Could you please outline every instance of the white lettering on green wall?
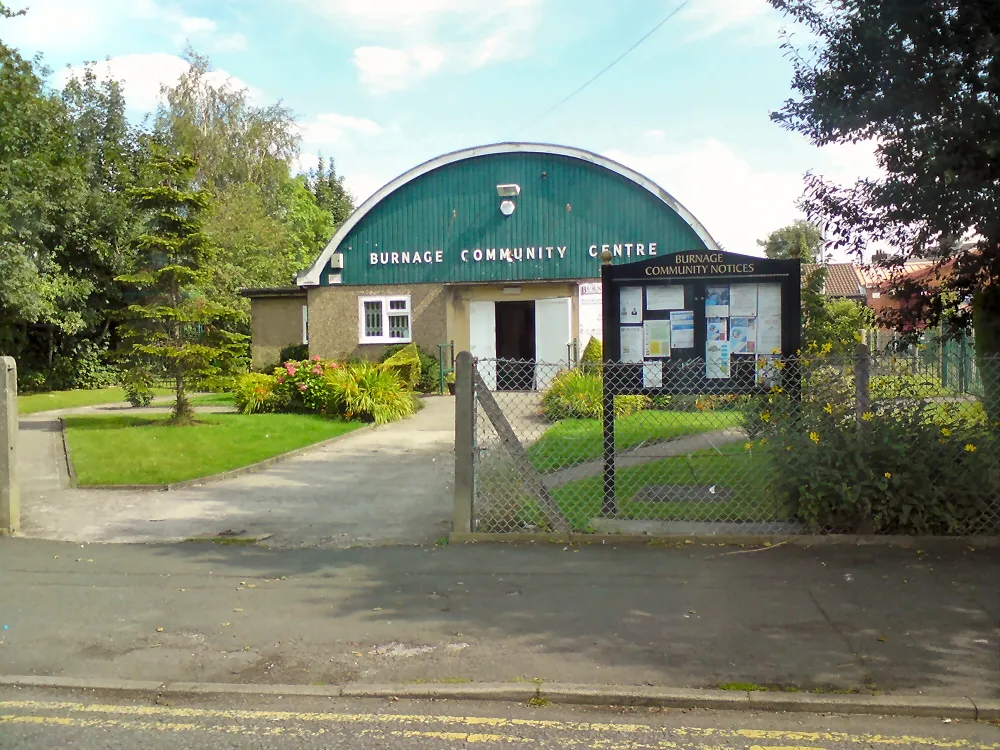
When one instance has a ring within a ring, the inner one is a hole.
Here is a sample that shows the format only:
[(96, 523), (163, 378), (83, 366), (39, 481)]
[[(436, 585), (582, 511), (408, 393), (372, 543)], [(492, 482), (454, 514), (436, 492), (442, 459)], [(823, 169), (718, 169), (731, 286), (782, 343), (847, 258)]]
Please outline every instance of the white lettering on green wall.
[[(460, 250), (456, 259), (463, 263), (499, 262), (516, 263), (557, 261), (565, 259), (568, 253), (572, 254), (568, 246), (537, 246), (468, 248)], [(384, 265), (417, 265), (445, 263), (445, 252), (441, 250), (431, 251), (378, 252), (369, 252), (369, 262), (371, 266)], [(632, 258), (636, 257), (657, 256), (657, 242), (631, 242), (630, 243), (596, 244), (590, 245), (587, 251), (590, 257), (596, 259), (600, 257), (602, 251), (606, 250), (616, 257)]]

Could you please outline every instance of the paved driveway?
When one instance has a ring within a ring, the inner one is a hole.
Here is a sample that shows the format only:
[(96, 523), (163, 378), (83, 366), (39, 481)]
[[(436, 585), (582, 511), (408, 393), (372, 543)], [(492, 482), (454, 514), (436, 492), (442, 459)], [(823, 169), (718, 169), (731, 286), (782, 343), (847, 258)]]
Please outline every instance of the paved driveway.
[(51, 413), (22, 417), (20, 424), (20, 465), (22, 481), (22, 534), (37, 538), (86, 542), (155, 542), (174, 541), (231, 530), (271, 536), (265, 543), (282, 547), (367, 545), (432, 542), (450, 531), (454, 464), (454, 399), (450, 397), (426, 398), (424, 409), (410, 419), (378, 428), (364, 428), (320, 449), (278, 463), (259, 472), (184, 490), (161, 492), (69, 489), (57, 417)]

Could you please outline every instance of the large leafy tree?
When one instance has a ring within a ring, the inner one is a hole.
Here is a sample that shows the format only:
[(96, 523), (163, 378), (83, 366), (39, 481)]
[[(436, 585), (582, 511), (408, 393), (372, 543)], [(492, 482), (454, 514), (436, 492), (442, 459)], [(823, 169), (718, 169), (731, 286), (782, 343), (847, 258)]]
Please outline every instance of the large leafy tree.
[(213, 191), (213, 207), (206, 212), (204, 230), (220, 250), (213, 262), (211, 283), (207, 291), (211, 297), (239, 309), (241, 326), (245, 328), (249, 319), (249, 303), (238, 294), (241, 287), (285, 285), (314, 258), (333, 233), (343, 209), (343, 184), (332, 169), (311, 181), (306, 177), (291, 178), (291, 166), (298, 153), (298, 128), (289, 110), (280, 104), (257, 106), (248, 91), (219, 80), (207, 58), (188, 52), (189, 69), (174, 87), (164, 89), (165, 101), (156, 115), (157, 136), (174, 148), (192, 154), (198, 163), (198, 180)]
[(804, 263), (814, 263), (821, 257), (823, 242), (822, 231), (814, 223), (804, 220), (797, 220), (791, 224), (771, 232), (766, 239), (757, 241), (758, 246), (764, 249), (766, 257), (778, 259), (801, 258)]
[(187, 396), (189, 386), (235, 371), (245, 359), (246, 337), (229, 329), (237, 313), (233, 308), (207, 298), (204, 293), (210, 279), (211, 265), (217, 250), (203, 231), (203, 216), (210, 207), (209, 194), (204, 188), (195, 188), (196, 161), (187, 155), (175, 155), (155, 146), (145, 183), (130, 190), (135, 208), (147, 221), (145, 232), (135, 240), (136, 270), (119, 278), (135, 290), (135, 301), (129, 308), (129, 317), (123, 325), (127, 350), (133, 363), (153, 361), (168, 372), (174, 381), (175, 397), (172, 420), (176, 424), (191, 424), (194, 420), (194, 413)]
[[(807, 178), (806, 203), (809, 217), (822, 223), (833, 243), (860, 258), (872, 244), (888, 245), (893, 251), (875, 262), (896, 275), (896, 294), (905, 300), (890, 321), (902, 330), (917, 331), (917, 323), (946, 323), (953, 331), (973, 326), (982, 365), (989, 369), (986, 355), (1000, 353), (1000, 3), (990, 0), (844, 0), (769, 0), (770, 4), (807, 28), (813, 41), (805, 48), (797, 47), (790, 36), (784, 43), (794, 66), (793, 89), (796, 94), (771, 118), (819, 145), (867, 141), (873, 143), (884, 175), (841, 187), (813, 174)], [(936, 272), (919, 279), (903, 277), (902, 264), (914, 256), (934, 259)]]

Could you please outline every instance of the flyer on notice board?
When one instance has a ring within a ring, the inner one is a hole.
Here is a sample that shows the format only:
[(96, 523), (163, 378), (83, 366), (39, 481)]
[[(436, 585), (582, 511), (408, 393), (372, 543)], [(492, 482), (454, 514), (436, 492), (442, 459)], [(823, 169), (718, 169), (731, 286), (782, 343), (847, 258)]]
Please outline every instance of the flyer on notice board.
[(683, 310), (681, 311), (672, 311), (670, 314), (671, 338), (671, 345), (672, 349), (685, 349), (694, 347), (694, 312)]
[(648, 361), (643, 363), (643, 388), (662, 388), (662, 363), (658, 360), (655, 361)]
[(731, 286), (729, 315), (733, 317), (755, 317), (758, 313), (758, 284), (735, 284)]
[(646, 320), (643, 324), (644, 329), (645, 357), (670, 357), (671, 333), (669, 320)]
[(709, 318), (716, 317), (729, 317), (730, 295), (730, 288), (727, 284), (726, 286), (706, 286), (705, 314)]
[(646, 288), (646, 302), (648, 310), (664, 310), (683, 309), (685, 300), (684, 293), (684, 287), (679, 285), (671, 285), (669, 286), (651, 286)]
[(642, 287), (623, 287), (620, 291), (620, 306), (621, 310), (620, 323), (638, 323), (642, 321)]
[(727, 333), (727, 329), (728, 319), (720, 317), (713, 317), (707, 319), (706, 323), (707, 327), (707, 341), (724, 341), (728, 340)]
[(757, 346), (757, 352), (768, 354), (781, 351), (781, 287), (777, 284), (760, 284), (758, 290)]
[(756, 332), (756, 323), (757, 319), (754, 317), (734, 317), (730, 319), (730, 336), (729, 338), (732, 354), (751, 353), (755, 353), (757, 339)]
[(643, 361), (643, 328), (639, 326), (620, 327), (621, 357), (621, 361), (628, 363), (638, 363)]
[(706, 343), (706, 378), (713, 379), (719, 379), (730, 378), (730, 356), (729, 343), (724, 341), (711, 341)]

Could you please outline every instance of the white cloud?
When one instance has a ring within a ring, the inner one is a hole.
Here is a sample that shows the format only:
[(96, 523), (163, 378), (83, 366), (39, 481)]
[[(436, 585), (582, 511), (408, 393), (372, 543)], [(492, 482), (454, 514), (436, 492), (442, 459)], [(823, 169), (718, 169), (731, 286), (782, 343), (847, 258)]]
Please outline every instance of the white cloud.
[(204, 42), (214, 49), (244, 49), (247, 39), (241, 34), (222, 34), (215, 20), (205, 17), (188, 15), (173, 8), (162, 5), (154, 0), (24, 0), (12, 4), (16, 7), (28, 5), (26, 15), (5, 21), (4, 35), (7, 42), (33, 51), (50, 52), (57, 50), (62, 54), (72, 54), (90, 50), (126, 35), (132, 35), (144, 24), (166, 33), (174, 43), (182, 44), (189, 38)]
[(395, 176), (386, 178), (377, 174), (365, 173), (353, 173), (345, 175), (345, 183), (355, 200), (355, 205), (359, 206), (372, 195), (391, 180)]
[(321, 144), (335, 144), (340, 142), (345, 134), (349, 132), (365, 135), (377, 135), (383, 131), (383, 127), (371, 119), (335, 113), (321, 113), (314, 118), (301, 124), (300, 131), (303, 142)]
[(746, 41), (770, 44), (776, 43), (779, 31), (782, 26), (782, 15), (770, 6), (767, 0), (698, 0), (691, 3), (678, 13), (678, 19), (694, 28), (685, 36), (685, 41), (691, 42), (698, 41), (723, 33), (739, 32), (741, 37)]
[(513, 12), (533, 4), (534, 0), (436, 0), (301, 0), (302, 4), (322, 15), (339, 26), (350, 25), (363, 32), (374, 32), (381, 36), (386, 34), (421, 35), (432, 29), (448, 23), (477, 23)]
[(356, 48), (353, 61), (358, 70), (361, 82), (377, 92), (403, 89), (438, 70), (444, 62), (446, 56), (443, 51), (429, 46), (423, 46), (412, 49), (398, 49), (372, 46)]
[(523, 56), (533, 50), (533, 35), (541, 19), (538, 9), (541, 0), (318, 0), (298, 0), (304, 7), (326, 18), (341, 32), (346, 28), (353, 34), (368, 43), (356, 48), (354, 61), (362, 83), (379, 92), (403, 89), (449, 66), (456, 70), (466, 70)]
[(652, 179), (672, 195), (699, 219), (715, 239), (731, 252), (758, 254), (756, 242), (775, 229), (803, 217), (795, 205), (803, 190), (802, 174), (791, 171), (757, 170), (745, 159), (719, 140), (708, 139), (694, 143), (682, 151), (637, 154), (619, 150), (606, 151), (604, 155), (629, 166)]
[[(92, 65), (97, 79), (102, 81), (113, 78), (122, 82), (128, 107), (137, 111), (149, 111), (154, 109), (161, 100), (160, 91), (162, 86), (173, 86), (190, 67), (187, 61), (175, 55), (164, 53), (121, 55)], [(214, 70), (206, 76), (207, 83), (215, 87), (227, 86), (234, 89), (247, 89), (248, 97), (259, 100), (262, 95), (260, 91), (222, 70)], [(82, 74), (84, 65), (65, 69), (58, 74), (56, 84), (61, 86), (72, 76)]]

